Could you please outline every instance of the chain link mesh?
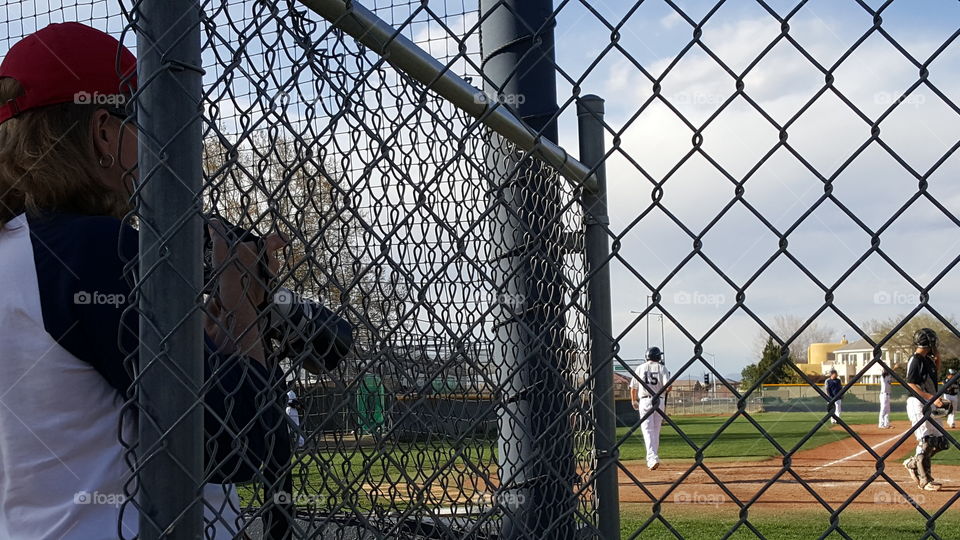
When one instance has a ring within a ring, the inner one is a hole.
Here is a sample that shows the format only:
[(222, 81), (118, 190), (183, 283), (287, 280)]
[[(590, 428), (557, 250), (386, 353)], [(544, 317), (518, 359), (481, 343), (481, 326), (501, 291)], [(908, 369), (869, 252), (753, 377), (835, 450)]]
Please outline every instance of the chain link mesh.
[[(199, 2), (203, 85), (200, 110), (203, 186), (195, 201), (214, 246), (224, 238), (225, 262), (210, 254), (193, 321), (206, 320), (208, 333), (237, 334), (218, 298), (217, 284), (250, 239), (285, 238), (275, 276), (255, 275), (271, 292), (253, 323), (266, 337), (266, 372), (247, 367), (240, 381), (229, 379), (230, 360), (209, 360), (205, 386), (191, 389), (207, 420), (206, 467), (193, 486), (209, 521), (254, 538), (600, 538), (605, 514), (598, 496), (606, 456), (617, 469), (620, 529), (624, 538), (778, 537), (768, 514), (796, 504), (815, 518), (805, 534), (827, 538), (882, 534), (890, 524), (861, 527), (852, 515), (892, 498), (924, 538), (952, 538), (944, 523), (960, 492), (918, 493), (898, 465), (920, 424), (880, 435), (838, 413), (806, 356), (818, 327), (838, 326), (858, 343), (825, 355), (842, 371), (844, 404), (872, 412), (878, 366), (894, 371), (898, 408), (910, 393), (903, 368), (918, 321), (938, 325), (945, 350), (958, 333), (948, 286), (959, 258), (954, 241), (938, 246), (933, 269), (916, 267), (908, 247), (924, 243), (915, 224), (933, 224), (938, 242), (956, 233), (957, 191), (951, 182), (958, 134), (931, 122), (957, 123), (956, 87), (944, 73), (956, 65), (956, 27), (916, 43), (890, 27), (909, 17), (898, 2), (842, 1), (855, 32), (839, 32), (823, 21), (824, 1), (555, 2), (550, 25), (529, 31), (557, 33), (560, 143), (569, 150), (577, 102), (592, 87), (608, 89), (604, 164), (609, 172), (610, 219), (583, 211), (583, 185), (568, 180), (295, 0)], [(496, 86), (484, 72), (479, 1), (369, 1), (362, 4), (457, 75), (478, 88)], [(49, 22), (77, 20), (111, 33), (135, 51), (144, 2), (11, 2), (4, 6), (2, 50)], [(664, 470), (648, 470), (635, 446), (656, 408), (641, 414), (628, 404), (638, 353), (652, 342), (666, 349), (673, 391), (639, 388), (664, 399)], [(584, 224), (601, 224), (613, 249), (603, 265), (612, 276), (613, 307), (632, 313), (613, 316), (612, 350), (591, 359), (590, 285)], [(753, 354), (747, 333), (760, 334), (765, 359), (735, 382), (708, 351), (726, 340)], [(875, 305), (904, 304), (888, 325), (852, 307), (869, 290)], [(161, 449), (140, 447), (134, 438), (123, 440), (135, 477)], [(616, 368), (614, 409), (596, 399), (596, 379), (607, 376)], [(605, 414), (618, 420), (614, 448), (599, 448), (596, 433)], [(143, 514), (137, 481), (129, 482), (122, 511)], [(338, 321), (351, 327), (350, 351), (336, 358)], [(898, 73), (896, 82), (872, 85), (873, 63)], [(901, 304), (884, 288), (894, 281), (914, 295)], [(190, 223), (186, 216), (172, 231), (153, 231), (168, 243)], [(142, 199), (126, 221), (142, 228)], [(506, 107), (538, 96), (499, 95)], [(650, 339), (651, 317), (671, 335)], [(952, 433), (938, 425), (933, 431), (960, 449)], [(511, 258), (522, 258), (533, 275), (521, 275)], [(834, 130), (834, 144), (816, 143)], [(686, 382), (706, 372), (705, 384)]]

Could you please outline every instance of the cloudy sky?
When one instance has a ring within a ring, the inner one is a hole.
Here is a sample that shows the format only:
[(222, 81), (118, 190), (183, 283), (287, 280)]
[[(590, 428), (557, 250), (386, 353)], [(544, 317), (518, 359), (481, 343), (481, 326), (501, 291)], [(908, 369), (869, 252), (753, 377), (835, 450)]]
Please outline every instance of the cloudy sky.
[[(778, 314), (809, 318), (825, 307), (824, 288), (835, 289), (833, 303), (816, 320), (837, 338), (856, 334), (833, 310), (840, 310), (856, 323), (906, 313), (917, 305), (919, 291), (884, 259), (889, 257), (923, 288), (936, 281), (929, 303), (943, 315), (956, 315), (960, 292), (954, 263), (960, 254), (960, 231), (953, 218), (922, 196), (894, 221), (890, 218), (918, 193), (918, 177), (928, 178), (928, 192), (947, 212), (960, 216), (960, 158), (951, 151), (960, 139), (958, 107), (941, 99), (960, 100), (960, 43), (949, 41), (960, 21), (960, 4), (951, 0), (896, 0), (882, 13), (882, 28), (912, 60), (873, 28), (875, 18), (853, 0), (811, 0), (789, 18), (789, 34), (805, 51), (780, 38), (782, 24), (754, 0), (728, 0), (703, 23), (701, 43), (726, 65), (726, 70), (699, 45), (690, 46), (694, 27), (717, 5), (713, 0), (675, 0), (683, 15), (663, 1), (590, 0), (595, 15), (580, 2), (564, 2), (556, 28), (559, 77), (561, 144), (576, 155), (576, 119), (571, 80), (580, 81), (581, 92), (604, 96), (610, 132), (605, 143), (614, 150), (607, 164), (612, 232), (621, 245), (612, 267), (615, 334), (621, 336), (621, 358), (639, 358), (647, 344), (644, 321), (630, 311), (644, 309), (652, 289), (660, 289), (666, 341), (661, 344), (659, 320), (652, 319), (651, 345), (664, 345), (670, 365), (681, 366), (693, 355), (693, 339), (701, 339), (722, 374), (736, 374), (753, 359), (760, 327), (744, 309), (769, 322)], [(3, 51), (19, 36), (55, 20), (82, 20), (119, 35), (124, 23), (114, 2), (43, 2), (8, 3)], [(456, 43), (422, 13), (406, 33), (440, 58), (456, 53)], [(475, 1), (430, 1), (430, 5), (455, 32), (476, 25)], [(419, 4), (375, 0), (364, 3), (388, 19), (401, 20)], [(250, 105), (244, 91), (234, 91), (234, 101), (219, 101), (221, 120)], [(224, 50), (238, 39), (239, 26), (220, 25), (217, 46)], [(928, 66), (929, 77), (888, 115), (892, 102), (920, 80), (920, 65)], [(767, 4), (784, 18), (798, 3), (791, 0), (767, 0)], [(268, 34), (263, 42), (249, 41), (247, 51), (260, 55), (271, 47)], [(849, 213), (824, 196), (823, 178), (834, 179), (832, 193)], [(250, 18), (238, 2), (227, 10), (240, 22)], [(880, 229), (880, 254), (869, 254), (872, 234)], [(779, 235), (787, 234), (787, 251), (809, 274), (779, 250)], [(702, 152), (692, 152), (694, 130), (702, 130)], [(734, 203), (735, 183), (745, 179), (743, 201)], [(881, 118), (879, 141), (870, 142), (871, 124)], [(736, 306), (736, 288), (747, 285), (743, 308)], [(612, 48), (610, 26), (620, 26), (618, 48)], [(743, 77), (745, 97), (734, 97), (737, 76)], [(823, 69), (834, 73), (833, 89), (825, 89)], [(662, 201), (654, 206), (655, 184), (662, 184)], [(652, 78), (662, 80), (660, 97), (654, 97)], [(474, 57), (480, 44), (475, 37), (466, 42)], [(694, 237), (702, 237), (702, 250), (692, 255)], [(772, 121), (786, 128), (786, 147)], [(262, 75), (250, 70), (242, 75), (251, 81)], [(298, 84), (312, 88), (309, 72)], [(703, 370), (694, 366), (686, 375), (699, 377)], [(856, 113), (836, 93), (860, 109)], [(461, 62), (457, 72), (471, 71)], [(868, 0), (874, 9), (884, 2)]]
[[(923, 84), (880, 123), (880, 141), (869, 143), (872, 125), (919, 77), (920, 70), (877, 31), (869, 35), (834, 69), (835, 64), (873, 27), (873, 16), (853, 1), (812, 0), (791, 17), (789, 35), (824, 69), (833, 70), (835, 87), (867, 117), (860, 117), (831, 90), (822, 93), (796, 120), (792, 118), (825, 88), (823, 72), (786, 40), (781, 40), (756, 63), (757, 58), (781, 34), (781, 23), (752, 0), (727, 2), (704, 23), (701, 42), (743, 80), (745, 93), (787, 132), (790, 149), (779, 145), (779, 130), (741, 96), (726, 104), (735, 93), (735, 79), (697, 44), (681, 54), (693, 38), (692, 24), (664, 2), (645, 1), (622, 27), (620, 44), (632, 60), (616, 49), (609, 52), (582, 82), (583, 91), (607, 98), (607, 122), (621, 140), (608, 165), (612, 231), (622, 239), (621, 258), (613, 269), (614, 327), (622, 335), (623, 357), (641, 356), (647, 338), (643, 321), (631, 328), (651, 291), (627, 267), (661, 290), (662, 308), (697, 340), (732, 312), (704, 343), (704, 350), (714, 354), (720, 373), (737, 373), (752, 357), (760, 326), (736, 306), (736, 290), (704, 259), (709, 259), (737, 288), (748, 284), (744, 306), (766, 322), (781, 313), (808, 318), (825, 306), (823, 287), (836, 288), (833, 305), (855, 322), (903, 314), (917, 305), (917, 290), (877, 254), (872, 254), (837, 287), (838, 280), (870, 250), (870, 232), (883, 227), (880, 249), (924, 288), (950, 267), (931, 292), (930, 305), (947, 316), (955, 313), (960, 294), (954, 262), (960, 252), (960, 230), (949, 217), (923, 197), (892, 223), (889, 219), (918, 192), (918, 176), (929, 175), (929, 191), (949, 213), (960, 214), (959, 157), (949, 152), (960, 140), (960, 116), (930, 88)], [(958, 30), (960, 7), (955, 1), (896, 1), (884, 12), (882, 28), (922, 65)], [(559, 65), (577, 80), (609, 43), (610, 32), (594, 15), (572, 4), (557, 26)], [(960, 99), (960, 44), (952, 41), (929, 65), (929, 82), (951, 101)], [(697, 130), (723, 106), (703, 131), (702, 152), (682, 161), (692, 151), (693, 130), (659, 99), (651, 99), (654, 84), (637, 66), (662, 79), (662, 94)], [(691, 358), (694, 343), (667, 320), (665, 345), (671, 364), (678, 365)], [(595, 2), (594, 7), (615, 26), (633, 6), (631, 2)], [(829, 309), (817, 318), (818, 324), (851, 337), (854, 331)], [(675, 2), (698, 23), (716, 2)], [(834, 179), (833, 194), (862, 225), (828, 199), (807, 213), (824, 195), (824, 184), (817, 176)], [(743, 198), (770, 223), (766, 226), (742, 203), (733, 204), (735, 183), (746, 179)], [(778, 255), (779, 235), (789, 231), (787, 251), (808, 269), (819, 285), (783, 254)], [(689, 259), (694, 240), (664, 212), (670, 213), (704, 243), (701, 252)], [(562, 123), (564, 140), (576, 141), (573, 115), (567, 114)], [(664, 182), (662, 208), (651, 208), (654, 182)], [(784, 17), (797, 2), (781, 1), (767, 3)], [(659, 322), (654, 317), (651, 343), (659, 345)]]

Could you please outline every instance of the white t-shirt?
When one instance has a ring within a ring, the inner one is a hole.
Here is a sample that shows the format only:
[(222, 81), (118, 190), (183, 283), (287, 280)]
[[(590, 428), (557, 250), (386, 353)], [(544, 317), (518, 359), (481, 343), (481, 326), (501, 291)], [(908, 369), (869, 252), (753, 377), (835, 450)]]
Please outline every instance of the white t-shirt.
[[(639, 366), (635, 371), (636, 375), (630, 382), (630, 387), (638, 389), (638, 398), (652, 397), (653, 394), (663, 389), (664, 385), (670, 378), (670, 374), (664, 365), (658, 362), (648, 361)], [(646, 386), (639, 382), (642, 380)]]

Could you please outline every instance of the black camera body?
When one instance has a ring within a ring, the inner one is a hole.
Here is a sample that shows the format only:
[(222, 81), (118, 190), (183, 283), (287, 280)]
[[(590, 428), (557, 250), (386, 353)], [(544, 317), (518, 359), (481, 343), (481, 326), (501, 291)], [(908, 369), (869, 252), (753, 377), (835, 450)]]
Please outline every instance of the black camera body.
[[(303, 297), (284, 287), (275, 287), (269, 300), (259, 307), (265, 325), (264, 332), (273, 354), (281, 358), (287, 358), (296, 363), (303, 363), (307, 369), (316, 373), (335, 368), (348, 353), (353, 343), (353, 329), (350, 323), (319, 302)], [(204, 227), (203, 261), (205, 293), (211, 294), (214, 280), (213, 245), (208, 230)], [(217, 216), (206, 216), (219, 220), (228, 234), (230, 242), (255, 242), (262, 248), (263, 239), (255, 233), (233, 224)], [(260, 260), (259, 265), (260, 277), (268, 286), (273, 280), (266, 260)]]

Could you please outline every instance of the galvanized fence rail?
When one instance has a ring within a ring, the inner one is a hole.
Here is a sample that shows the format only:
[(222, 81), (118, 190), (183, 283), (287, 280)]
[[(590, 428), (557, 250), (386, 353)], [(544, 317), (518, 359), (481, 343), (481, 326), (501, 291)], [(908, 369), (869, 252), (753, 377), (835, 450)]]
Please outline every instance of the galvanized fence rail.
[[(139, 87), (127, 111), (139, 134), (139, 181), (127, 221), (140, 232), (140, 256), (132, 307), (140, 316), (140, 347), (127, 359), (136, 376), (124, 407), (138, 414), (138, 437), (122, 442), (132, 474), (120, 511), (138, 514), (140, 529), (121, 538), (195, 538), (245, 534), (255, 538), (640, 538), (658, 533), (684, 537), (667, 508), (698, 474), (734, 510), (721, 535), (765, 535), (752, 512), (775, 487), (788, 482), (826, 522), (815, 534), (849, 538), (843, 513), (876, 483), (888, 484), (925, 522), (924, 538), (950, 538), (938, 524), (960, 493), (924, 505), (891, 458), (897, 446), (912, 447), (915, 424), (883, 449), (831, 412), (832, 400), (799, 361), (819, 320), (842, 324), (872, 352), (851, 370), (840, 397), (872, 404), (875, 389), (855, 386), (912, 332), (918, 315), (938, 325), (943, 341), (960, 336), (947, 301), (932, 301), (960, 260), (955, 247), (939, 246), (936, 268), (919, 273), (880, 241), (919, 204), (952, 231), (960, 225), (943, 174), (960, 143), (949, 138), (922, 167), (887, 140), (886, 126), (921, 95), (940, 104), (942, 116), (960, 116), (955, 90), (938, 87), (939, 59), (955, 46), (959, 28), (919, 55), (890, 32), (887, 12), (903, 2), (847, 2), (867, 24), (854, 42), (811, 51), (799, 36), (812, 2), (653, 2), (617, 3), (538, 0), (344, 1), (89, 0), (44, 9), (32, 1), (7, 4), (5, 48), (50, 21), (77, 20), (116, 35), (138, 55)], [(877, 465), (837, 501), (792, 461), (833, 420)], [(672, 330), (667, 366), (672, 375), (661, 390), (638, 384), (663, 402), (665, 412), (637, 412), (615, 378), (615, 366), (634, 376), (626, 354), (653, 315)], [(878, 258), (917, 296), (896, 321), (879, 331), (855, 320), (839, 297)], [(834, 276), (797, 252), (795, 239), (827, 206), (869, 240)], [(909, 82), (867, 107), (839, 82), (858, 51), (877, 40), (910, 71)], [(913, 183), (884, 219), (865, 219), (851, 200), (869, 186), (844, 187), (844, 171), (877, 156)], [(755, 442), (774, 448), (773, 469), (746, 495), (711, 456), (726, 434), (745, 425), (756, 431)], [(795, 141), (799, 127), (828, 98), (853, 117), (860, 138), (828, 164)], [(777, 346), (775, 357), (741, 385), (728, 379), (708, 352), (717, 338), (752, 328)], [(789, 212), (754, 202), (764, 170), (785, 154), (814, 182), (815, 193)], [(664, 478), (622, 456), (656, 415), (690, 458), (669, 461), (676, 474)], [(808, 96), (786, 110), (751, 73), (786, 50), (813, 83)], [(802, 281), (814, 303), (788, 330), (774, 324), (773, 313), (791, 300), (757, 301), (750, 295), (785, 264), (793, 273), (773, 278), (784, 291)], [(720, 247), (737, 250), (748, 234), (776, 247), (744, 271), (712, 247), (726, 217), (748, 216), (752, 229)], [(738, 59), (704, 34), (738, 19), (726, 10), (749, 8), (753, 18), (739, 32), (774, 25)], [(771, 411), (815, 413), (804, 433), (786, 442), (761, 415)], [(657, 56), (634, 31), (656, 27), (685, 31)], [(684, 93), (668, 93), (687, 61), (712, 72)], [(630, 139), (645, 121), (686, 137), (657, 148), (655, 139)], [(717, 200), (712, 210), (694, 212), (677, 200), (675, 184)], [(669, 229), (677, 247), (665, 262), (641, 240)], [(710, 286), (735, 300), (698, 311), (689, 309)], [(725, 133), (750, 150), (742, 163), (731, 165), (732, 146), (715, 143)], [(735, 111), (748, 111), (756, 123), (731, 129), (718, 127)], [(678, 390), (683, 381), (708, 371), (712, 390)], [(715, 431), (695, 434), (686, 416), (711, 416)], [(588, 61), (568, 66), (570, 39), (581, 40)], [(625, 519), (625, 491), (644, 505), (639, 518)], [(898, 408), (910, 394), (903, 372), (894, 372)], [(593, 95), (606, 73), (622, 94)], [(800, 392), (761, 386), (787, 379), (806, 383)], [(683, 282), (693, 264), (709, 270), (709, 280)], [(625, 295), (644, 308), (624, 318)], [(934, 431), (960, 450), (954, 435), (938, 424)], [(698, 167), (694, 184), (683, 184), (688, 167)], [(239, 272), (239, 293), (226, 285)], [(580, 36), (564, 25), (592, 29)]]

